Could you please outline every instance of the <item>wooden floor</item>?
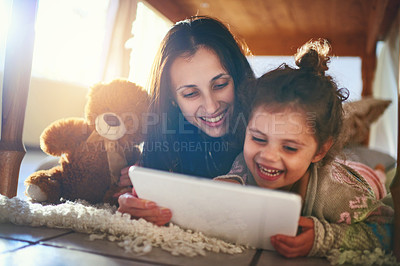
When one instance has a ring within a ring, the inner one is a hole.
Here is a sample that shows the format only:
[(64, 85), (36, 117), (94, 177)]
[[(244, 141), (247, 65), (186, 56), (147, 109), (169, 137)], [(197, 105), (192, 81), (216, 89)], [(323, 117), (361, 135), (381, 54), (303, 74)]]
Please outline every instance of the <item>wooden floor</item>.
[(246, 250), (243, 254), (235, 255), (219, 254), (210, 252), (205, 256), (200, 256), (192, 258), (180, 256), (173, 256), (169, 253), (158, 248), (154, 248), (149, 254), (140, 256), (133, 253), (126, 252), (114, 242), (103, 240), (99, 240), (89, 241), (89, 235), (66, 230), (54, 229), (41, 227), (37, 228), (22, 226), (18, 226), (11, 224), (0, 224), (0, 265), (20, 265), (26, 266), (33, 265), (48, 266), (63, 265), (96, 265), (94, 266), (111, 265), (205, 265), (209, 266), (214, 265), (287, 265), (330, 265), (327, 261), (323, 259), (314, 258), (286, 259), (271, 251), (251, 250)]
[[(97, 266), (106, 265), (209, 265), (280, 265), (330, 265), (326, 259), (312, 258), (286, 259), (271, 251), (253, 250), (246, 250), (243, 254), (235, 255), (219, 254), (210, 252), (205, 256), (191, 258), (180, 256), (174, 256), (169, 253), (158, 248), (154, 248), (149, 254), (141, 255), (126, 252), (114, 242), (103, 240), (90, 241), (88, 234), (77, 233), (70, 230), (53, 229), (42, 227), (17, 226), (12, 224), (0, 224), (0, 265), (21, 265), (25, 266), (34, 265), (46, 266), (65, 265), (93, 265)], [(46, 157), (39, 151), (29, 151), (22, 163), (21, 174), (19, 184), (18, 197), (23, 198), (23, 181)]]

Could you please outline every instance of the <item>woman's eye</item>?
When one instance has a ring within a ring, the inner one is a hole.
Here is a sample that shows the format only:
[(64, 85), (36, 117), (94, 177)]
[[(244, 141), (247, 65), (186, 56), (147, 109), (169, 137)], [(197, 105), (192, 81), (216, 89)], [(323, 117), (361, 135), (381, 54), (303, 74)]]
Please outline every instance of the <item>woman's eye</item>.
[(228, 82), (224, 82), (226, 83), (216, 84), (214, 85), (214, 89), (221, 89), (227, 86), (228, 84)]
[(186, 92), (182, 93), (182, 96), (185, 98), (192, 98), (198, 95), (198, 92), (196, 91), (192, 91), (190, 92)]
[(259, 143), (266, 143), (266, 140), (264, 139), (258, 138), (254, 136), (252, 136), (252, 140)]
[(284, 146), (283, 148), (288, 151), (291, 152), (295, 152), (299, 149), (289, 146)]

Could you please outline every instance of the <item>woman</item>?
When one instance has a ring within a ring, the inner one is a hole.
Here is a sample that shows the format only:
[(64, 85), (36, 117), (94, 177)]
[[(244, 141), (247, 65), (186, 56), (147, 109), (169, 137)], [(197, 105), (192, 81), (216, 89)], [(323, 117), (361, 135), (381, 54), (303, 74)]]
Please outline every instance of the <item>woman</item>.
[[(153, 67), (150, 85), (150, 92), (152, 99), (149, 115), (147, 139), (144, 144), (143, 157), (140, 166), (209, 178), (228, 173), (234, 159), (242, 151), (246, 122), (247, 98), (252, 94), (244, 89), (244, 84), (253, 79), (254, 75), (244, 54), (248, 51), (244, 44), (240, 44), (225, 25), (212, 18), (201, 16), (179, 22), (173, 26), (164, 38)], [(155, 203), (140, 199), (129, 193), (119, 196), (119, 211), (129, 213), (134, 217), (142, 217), (157, 224), (164, 224), (170, 220), (171, 216), (170, 210), (158, 207)], [(123, 169), (119, 185), (129, 185), (130, 181), (127, 175), (127, 169)]]

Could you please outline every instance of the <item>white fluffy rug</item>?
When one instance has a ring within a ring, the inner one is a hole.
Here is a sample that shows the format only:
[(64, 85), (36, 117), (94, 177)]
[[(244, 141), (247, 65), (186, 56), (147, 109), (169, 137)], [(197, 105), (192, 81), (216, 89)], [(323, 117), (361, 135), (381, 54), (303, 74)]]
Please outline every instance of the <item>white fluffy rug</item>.
[(16, 198), (10, 199), (0, 194), (0, 223), (10, 222), (19, 225), (26, 225), (34, 227), (43, 226), (51, 228), (58, 228), (71, 229), (78, 232), (91, 234), (90, 239), (107, 239), (111, 241), (117, 241), (119, 245), (129, 252), (142, 253), (147, 253), (151, 251), (152, 247), (159, 247), (169, 252), (174, 255), (183, 255), (192, 257), (199, 255), (205, 255), (206, 251), (227, 253), (230, 254), (242, 253), (245, 247), (228, 243), (218, 239), (205, 236), (201, 233), (184, 230), (177, 226), (172, 224), (168, 226), (156, 226), (142, 219), (136, 220), (132, 220), (129, 215), (117, 212), (115, 207), (108, 205), (98, 205), (94, 206), (82, 201), (72, 202), (68, 202), (57, 205), (49, 205), (45, 206), (37, 203), (33, 203)]
[[(26, 225), (34, 227), (43, 226), (51, 228), (58, 228), (71, 229), (75, 231), (90, 234), (90, 239), (106, 239), (116, 242), (127, 251), (142, 254), (150, 252), (153, 247), (159, 247), (175, 255), (181, 255), (193, 257), (199, 255), (206, 255), (207, 251), (219, 253), (235, 254), (243, 252), (247, 247), (233, 244), (214, 238), (208, 237), (199, 232), (193, 232), (189, 230), (184, 230), (177, 226), (172, 224), (168, 226), (156, 226), (142, 219), (132, 220), (129, 215), (117, 212), (115, 207), (106, 204), (93, 206), (84, 201), (68, 202), (57, 205), (43, 205), (15, 198), (10, 199), (0, 194), (0, 223), (10, 222), (19, 225)], [(398, 265), (393, 255), (385, 254), (380, 248), (373, 251), (349, 251), (331, 250), (327, 256), (328, 261), (333, 265), (348, 263), (362, 265)]]

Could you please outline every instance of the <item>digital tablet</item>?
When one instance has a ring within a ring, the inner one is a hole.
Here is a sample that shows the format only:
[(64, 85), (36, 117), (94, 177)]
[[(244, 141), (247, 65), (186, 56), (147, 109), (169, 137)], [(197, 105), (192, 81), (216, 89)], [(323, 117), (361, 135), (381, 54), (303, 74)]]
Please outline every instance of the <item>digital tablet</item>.
[(263, 188), (246, 186), (225, 182), (216, 181), (179, 174), (132, 166), (129, 170), (129, 177), (139, 197), (156, 202), (160, 206), (169, 208), (172, 212), (172, 222), (185, 229), (199, 231), (210, 237), (216, 237), (234, 243), (252, 246), (251, 247), (274, 250), (269, 240), (272, 235), (281, 234), (296, 236), (301, 207), (301, 197), (295, 194)]

